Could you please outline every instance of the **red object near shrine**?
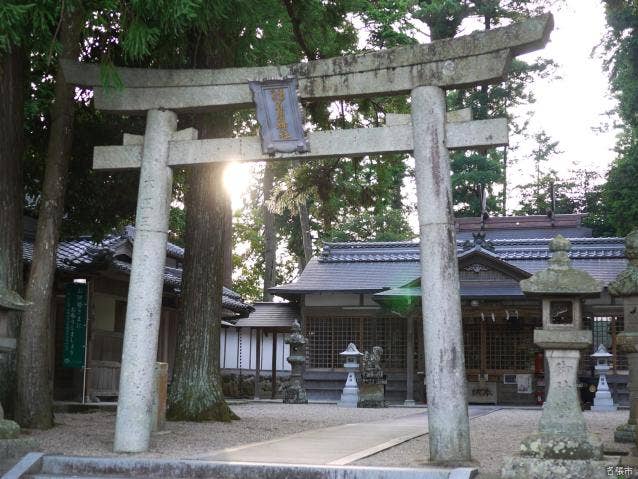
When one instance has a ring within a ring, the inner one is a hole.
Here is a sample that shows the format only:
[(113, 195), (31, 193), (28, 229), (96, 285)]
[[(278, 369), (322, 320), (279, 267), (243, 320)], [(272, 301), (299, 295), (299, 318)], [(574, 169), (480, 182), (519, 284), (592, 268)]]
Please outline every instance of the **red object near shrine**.
[(540, 374), (544, 373), (544, 356), (543, 352), (537, 352), (536, 354), (535, 352), (535, 357), (534, 368), (535, 374)]

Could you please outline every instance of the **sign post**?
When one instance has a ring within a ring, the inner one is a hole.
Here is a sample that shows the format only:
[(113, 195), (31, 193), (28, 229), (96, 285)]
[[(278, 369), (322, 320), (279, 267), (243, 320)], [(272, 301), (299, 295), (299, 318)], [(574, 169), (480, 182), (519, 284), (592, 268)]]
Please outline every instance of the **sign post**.
[(84, 368), (86, 364), (86, 339), (87, 323), (88, 289), (86, 283), (72, 283), (65, 286), (64, 321), (63, 356), (63, 366), (66, 368)]

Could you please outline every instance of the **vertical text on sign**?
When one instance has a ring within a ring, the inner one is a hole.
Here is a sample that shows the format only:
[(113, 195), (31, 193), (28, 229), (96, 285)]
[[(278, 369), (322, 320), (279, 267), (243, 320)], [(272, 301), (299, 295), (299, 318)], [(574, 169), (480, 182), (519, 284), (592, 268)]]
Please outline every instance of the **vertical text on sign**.
[(275, 106), (277, 131), (278, 130), (280, 140), (288, 140), (291, 138), (288, 130), (288, 126), (285, 113), (284, 107), (285, 93), (284, 89), (280, 88), (270, 90), (272, 100)]

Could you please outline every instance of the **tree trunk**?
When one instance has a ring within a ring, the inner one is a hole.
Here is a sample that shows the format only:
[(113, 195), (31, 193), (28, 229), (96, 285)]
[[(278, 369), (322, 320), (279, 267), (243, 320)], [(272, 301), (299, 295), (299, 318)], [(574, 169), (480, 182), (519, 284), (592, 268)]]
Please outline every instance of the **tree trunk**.
[(275, 286), (276, 264), (276, 249), (277, 247), (274, 218), (274, 213), (269, 210), (267, 203), (271, 197), (274, 179), (273, 163), (266, 163), (264, 170), (263, 183), (263, 204), (262, 211), (264, 227), (264, 243), (265, 241), (264, 257), (263, 301), (272, 301), (273, 296), (269, 291), (270, 288)]
[[(217, 162), (189, 168), (187, 175), (187, 187), (185, 195), (186, 222), (184, 267), (182, 281), (182, 305), (178, 329), (177, 348), (173, 378), (170, 390), (167, 417), (172, 420), (204, 421), (209, 420), (229, 421), (238, 418), (228, 407), (223, 396), (219, 359), (220, 355), (220, 329), (221, 325), (224, 239), (224, 227), (220, 228), (220, 221), (224, 219), (227, 198), (223, 185), (223, 165)], [(201, 138), (227, 137), (232, 133), (231, 122), (232, 116), (222, 113), (210, 114), (198, 117), (195, 124)]]
[[(46, 162), (35, 244), (33, 250), (33, 259), (26, 290), (26, 299), (33, 304), (23, 313), (18, 349), (17, 396), (16, 418), (22, 427), (46, 429), (53, 426), (51, 371), (50, 339), (52, 332), (49, 327), (50, 323), (52, 294), (56, 268), (56, 253), (63, 210), (73, 133), (74, 101), (74, 88), (64, 82), (61, 68), (57, 66), (54, 102), (51, 107), (51, 121)], [(82, 25), (82, 13), (79, 7), (74, 10), (65, 12), (60, 31), (61, 52), (60, 59), (77, 60), (80, 47), (79, 36)]]
[[(303, 248), (303, 265), (299, 270), (303, 270), (312, 257), (312, 239), (310, 227), (310, 222), (308, 209), (306, 201), (303, 200), (298, 202), (298, 207), (300, 226)], [(300, 160), (294, 160), (292, 165), (296, 168), (300, 167)]]
[(298, 205), (299, 215), (301, 230), (303, 244), (304, 256), (304, 266), (308, 264), (308, 263), (312, 257), (312, 238), (310, 228), (309, 212), (305, 201), (300, 201)]
[(232, 288), (233, 262), (232, 263), (233, 253), (233, 216), (232, 201), (230, 195), (226, 194), (224, 205), (223, 238), (223, 287)]
[[(24, 144), (23, 121), (25, 82), (24, 51), (14, 47), (12, 51), (0, 57), (0, 123), (4, 132), (0, 136), (0, 233), (0, 295), (3, 291), (21, 294), (23, 286), (22, 236), (23, 232), (22, 223), (23, 196), (22, 181), (22, 159)], [(13, 417), (16, 383), (16, 355), (14, 351), (6, 354), (0, 362), (0, 404), (4, 405), (7, 416)], [(20, 313), (12, 309), (4, 309), (0, 305), (0, 336), (17, 339), (19, 328), (18, 322)]]

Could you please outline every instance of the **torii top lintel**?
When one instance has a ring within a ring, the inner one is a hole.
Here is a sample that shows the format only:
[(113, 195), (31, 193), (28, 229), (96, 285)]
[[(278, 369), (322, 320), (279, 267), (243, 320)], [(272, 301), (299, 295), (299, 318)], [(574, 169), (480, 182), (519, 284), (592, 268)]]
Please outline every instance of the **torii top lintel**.
[(96, 108), (107, 111), (140, 114), (151, 109), (169, 109), (177, 112), (207, 109), (236, 109), (252, 106), (253, 100), (247, 81), (296, 76), (299, 81), (299, 95), (304, 100), (350, 98), (378, 95), (396, 95), (409, 93), (415, 86), (432, 85), (447, 88), (455, 88), (474, 84), (499, 81), (507, 73), (512, 57), (543, 48), (553, 27), (553, 17), (549, 13), (503, 27), (455, 38), (355, 55), (349, 55), (285, 66), (271, 66), (247, 68), (173, 70), (117, 68), (124, 89), (104, 88), (100, 75), (99, 66), (68, 62), (61, 63), (67, 83), (94, 87)]

